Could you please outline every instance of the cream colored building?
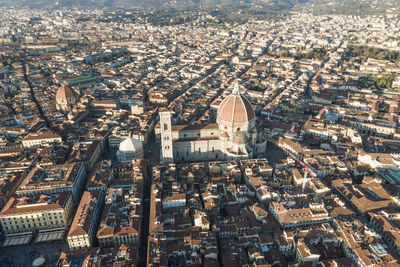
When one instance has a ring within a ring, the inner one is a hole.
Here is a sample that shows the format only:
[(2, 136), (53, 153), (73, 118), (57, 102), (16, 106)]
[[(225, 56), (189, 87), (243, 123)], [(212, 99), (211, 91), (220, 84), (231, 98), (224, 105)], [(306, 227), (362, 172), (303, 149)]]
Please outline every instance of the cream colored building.
[(54, 133), (48, 132), (45, 133), (31, 133), (24, 138), (22, 140), (22, 144), (24, 148), (39, 147), (45, 146), (53, 144), (62, 144), (62, 137)]
[(28, 196), (42, 194), (49, 194), (63, 192), (71, 192), (75, 202), (79, 201), (79, 196), (84, 186), (86, 172), (84, 164), (81, 162), (63, 164), (38, 167), (34, 167), (20, 185), (15, 194), (18, 196)]
[(85, 191), (82, 196), (69, 232), (67, 236), (67, 239), (69, 247), (72, 250), (91, 247), (93, 245), (95, 234), (96, 234), (99, 217), (100, 216), (103, 204), (103, 192), (99, 190), (94, 190), (92, 191)]
[(0, 213), (0, 222), (4, 231), (8, 234), (42, 230), (46, 229), (67, 228), (71, 216), (73, 211), (73, 198), (71, 192), (61, 192), (63, 193), (45, 194), (28, 196), (12, 197), (7, 203)]
[(217, 117), (217, 123), (201, 125), (172, 125), (171, 118), (171, 111), (164, 109), (160, 111), (161, 143), (161, 161), (163, 163), (197, 161), (212, 160), (231, 160), (252, 158), (266, 151), (266, 140), (262, 135), (257, 133), (256, 124), (256, 117), (253, 108), (249, 102), (240, 92), (238, 83), (236, 83), (232, 93), (221, 102), (218, 108)]

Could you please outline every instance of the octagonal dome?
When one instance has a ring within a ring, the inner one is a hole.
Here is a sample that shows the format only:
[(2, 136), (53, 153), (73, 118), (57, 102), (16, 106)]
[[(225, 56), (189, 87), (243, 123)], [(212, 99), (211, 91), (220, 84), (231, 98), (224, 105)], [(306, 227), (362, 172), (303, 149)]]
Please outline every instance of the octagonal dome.
[(221, 102), (218, 108), (217, 115), (217, 121), (221, 122), (222, 121), (234, 124), (235, 123), (247, 122), (254, 118), (255, 116), (254, 110), (249, 102), (245, 97), (240, 94), (239, 86), (237, 82), (232, 92), (232, 93)]
[(75, 92), (71, 87), (64, 85), (58, 88), (56, 95), (56, 99), (65, 99), (74, 98), (76, 97), (76, 93)]
[(119, 144), (119, 151), (126, 152), (134, 152), (142, 149), (142, 141), (138, 140), (134, 138), (127, 138)]

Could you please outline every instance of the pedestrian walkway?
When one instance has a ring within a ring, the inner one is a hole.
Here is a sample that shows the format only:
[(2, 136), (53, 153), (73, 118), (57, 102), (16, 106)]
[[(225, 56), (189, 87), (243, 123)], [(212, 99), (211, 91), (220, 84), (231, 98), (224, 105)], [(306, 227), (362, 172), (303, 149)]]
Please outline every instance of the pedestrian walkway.
[(63, 239), (65, 233), (65, 229), (63, 228), (58, 228), (60, 229), (55, 229), (45, 230), (39, 231), (39, 232), (36, 237), (34, 243), (37, 243), (51, 241), (59, 240)]
[(25, 245), (30, 243), (33, 237), (33, 232), (27, 232), (23, 233), (13, 234), (6, 235), (6, 237), (4, 242), (2, 245), (2, 247), (16, 246)]

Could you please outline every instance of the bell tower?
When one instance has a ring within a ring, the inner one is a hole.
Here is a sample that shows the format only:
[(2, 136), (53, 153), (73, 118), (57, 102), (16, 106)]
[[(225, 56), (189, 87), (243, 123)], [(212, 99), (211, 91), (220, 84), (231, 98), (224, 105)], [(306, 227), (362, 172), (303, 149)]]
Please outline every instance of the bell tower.
[(160, 163), (174, 163), (173, 154), (172, 131), (171, 115), (171, 111), (170, 111), (166, 109), (160, 109), (159, 115), (160, 115), (161, 138), (161, 154)]

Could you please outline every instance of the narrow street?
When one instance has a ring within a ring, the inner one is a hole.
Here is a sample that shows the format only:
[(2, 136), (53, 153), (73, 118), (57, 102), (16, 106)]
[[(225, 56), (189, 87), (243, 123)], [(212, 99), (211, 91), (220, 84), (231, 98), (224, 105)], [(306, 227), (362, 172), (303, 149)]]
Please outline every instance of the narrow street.
[(143, 185), (143, 189), (142, 212), (142, 218), (140, 235), (139, 240), (140, 247), (138, 252), (139, 257), (138, 261), (139, 265), (145, 267), (147, 262), (147, 247), (149, 231), (149, 221), (150, 199), (150, 193), (152, 177), (151, 174), (152, 164), (148, 162), (147, 169), (147, 179), (144, 180)]
[(41, 116), (45, 122), (48, 128), (51, 124), (50, 122), (47, 118), (43, 111), (41, 106), (39, 102), (36, 98), (34, 92), (33, 86), (31, 82), (28, 78), (25, 62), (24, 60), (21, 60), (21, 64), (23, 69), (24, 75), (24, 80), (28, 83), (32, 100), (36, 105)]
[(217, 65), (217, 66), (210, 70), (210, 72), (194, 80), (192, 80), (187, 84), (175, 95), (170, 99), (169, 100), (167, 105), (171, 104), (173, 101), (182, 95), (186, 92), (190, 90), (196, 86), (197, 84), (201, 83), (206, 80), (209, 76), (213, 75), (217, 70), (219, 70), (223, 63), (221, 63)]
[[(188, 123), (191, 124), (203, 116), (204, 113), (210, 108), (210, 104), (225, 92), (225, 88), (224, 90), (226, 84), (222, 84), (217, 92), (217, 94), (210, 99), (209, 98), (209, 103), (206, 110), (205, 110), (197, 115)], [(234, 84), (234, 82), (242, 77), (251, 67), (247, 67), (240, 73), (236, 76), (236, 78), (227, 85), (226, 88), (231, 88)], [(262, 55), (264, 55), (268, 50), (271, 43), (270, 41), (264, 49), (262, 54), (254, 59), (252, 65), (252, 66), (258, 63), (258, 62)], [(209, 75), (206, 76), (199, 81), (195, 84), (200, 83), (209, 77)], [(213, 71), (210, 75), (214, 73), (224, 65), (220, 65), (218, 68)]]
[(160, 144), (156, 142), (154, 133), (152, 133), (148, 142), (145, 146), (144, 151), (145, 155), (144, 156), (146, 160), (147, 166), (147, 179), (144, 180), (143, 185), (142, 215), (142, 219), (139, 243), (140, 244), (139, 253), (139, 267), (145, 267), (147, 262), (147, 247), (149, 231), (150, 192), (151, 188), (152, 180), (152, 169), (154, 165), (159, 164), (160, 153)]

